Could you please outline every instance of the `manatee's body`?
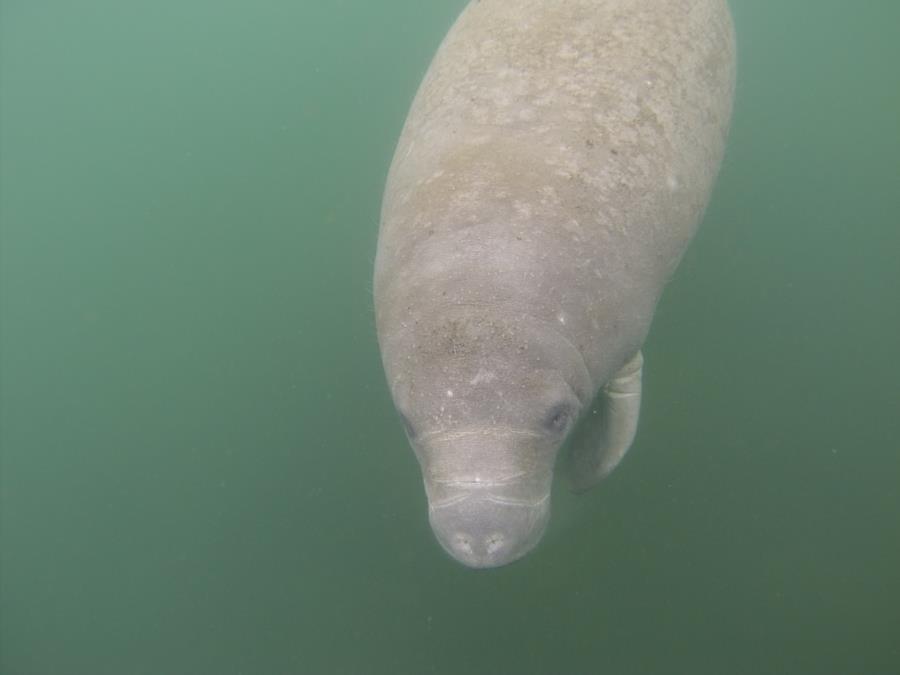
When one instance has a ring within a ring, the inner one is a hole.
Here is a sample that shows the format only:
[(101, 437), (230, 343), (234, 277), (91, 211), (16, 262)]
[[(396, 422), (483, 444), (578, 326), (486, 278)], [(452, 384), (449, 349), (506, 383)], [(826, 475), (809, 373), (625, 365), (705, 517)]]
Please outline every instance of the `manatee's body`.
[(413, 103), (394, 158), (386, 188), (375, 270), (375, 304), (378, 335), (390, 389), (422, 468), (433, 530), (449, 553), (470, 567), (498, 566), (520, 557), (537, 543), (546, 524), (554, 460), (565, 437), (572, 435), (568, 474), (577, 489), (590, 486), (613, 468), (634, 438), (640, 399), (641, 349), (659, 296), (702, 217), (722, 155), (730, 116), (734, 74), (733, 31), (725, 0), (475, 0), (464, 10), (437, 53)]

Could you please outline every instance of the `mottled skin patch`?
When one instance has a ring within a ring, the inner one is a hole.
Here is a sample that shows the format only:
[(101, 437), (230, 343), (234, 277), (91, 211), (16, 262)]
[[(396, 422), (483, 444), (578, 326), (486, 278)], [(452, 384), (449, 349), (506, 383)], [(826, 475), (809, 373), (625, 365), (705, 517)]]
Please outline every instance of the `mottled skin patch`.
[(577, 425), (568, 476), (577, 488), (588, 487), (611, 470), (631, 443), (640, 399), (640, 350), (660, 294), (700, 221), (724, 150), (734, 83), (734, 37), (725, 0), (481, 0), (467, 6), (441, 45), (416, 96), (397, 147), (385, 193), (375, 270), (375, 299), (378, 336), (389, 385), (423, 470), (433, 528), (444, 547), (463, 563), (477, 567), (504, 565), (536, 545), (548, 517), (551, 476), (560, 445)]

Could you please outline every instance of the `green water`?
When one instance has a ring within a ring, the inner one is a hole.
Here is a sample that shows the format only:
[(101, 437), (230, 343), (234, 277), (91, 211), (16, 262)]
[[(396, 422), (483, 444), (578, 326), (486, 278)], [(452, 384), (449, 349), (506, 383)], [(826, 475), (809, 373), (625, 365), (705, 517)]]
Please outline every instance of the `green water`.
[(740, 46), (739, 85), (730, 147), (705, 224), (664, 297), (645, 351), (645, 399), (639, 436), (627, 460), (600, 489), (576, 498), (557, 485), (551, 529), (536, 552), (508, 568), (473, 573), (449, 559), (432, 540), (418, 470), (388, 398), (374, 336), (370, 279), (382, 185), (404, 114), (431, 54), (465, 0), (226, 1), (1, 0), (0, 21), (0, 671), (4, 675), (532, 674), (900, 674), (900, 120), (900, 2), (732, 0)]

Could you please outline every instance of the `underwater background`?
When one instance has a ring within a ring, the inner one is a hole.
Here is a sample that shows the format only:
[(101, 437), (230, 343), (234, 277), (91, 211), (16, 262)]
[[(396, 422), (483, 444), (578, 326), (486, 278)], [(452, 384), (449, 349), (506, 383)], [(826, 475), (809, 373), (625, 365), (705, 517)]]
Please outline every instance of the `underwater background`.
[(432, 55), (465, 0), (223, 1), (2, 0), (0, 21), (0, 675), (174, 675), (556, 673), (805, 675), (900, 674), (900, 3), (893, 0), (731, 0), (739, 44), (738, 88), (728, 153), (702, 227), (661, 301), (645, 350), (644, 401), (637, 439), (624, 463), (599, 488), (578, 497), (556, 484), (552, 521), (541, 546), (517, 564), (490, 571), (467, 570), (444, 554), (430, 532), (419, 471), (387, 392), (374, 333), (370, 278), (385, 176), (408, 106)]

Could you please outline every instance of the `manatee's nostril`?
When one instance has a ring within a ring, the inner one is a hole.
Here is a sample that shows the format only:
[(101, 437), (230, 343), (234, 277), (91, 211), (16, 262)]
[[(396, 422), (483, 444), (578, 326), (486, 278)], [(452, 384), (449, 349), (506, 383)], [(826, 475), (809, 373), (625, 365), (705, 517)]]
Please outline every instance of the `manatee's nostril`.
[(505, 540), (502, 534), (498, 533), (495, 533), (487, 537), (486, 542), (486, 548), (488, 553), (494, 553), (503, 546)]
[(473, 554), (473, 550), (470, 538), (462, 533), (458, 533), (455, 538), (457, 547), (462, 551), (469, 554)]
[(453, 538), (454, 547), (457, 552), (473, 555), (493, 554), (502, 549), (506, 541), (505, 536), (501, 533), (497, 532), (486, 535), (479, 535), (466, 532), (457, 532)]

